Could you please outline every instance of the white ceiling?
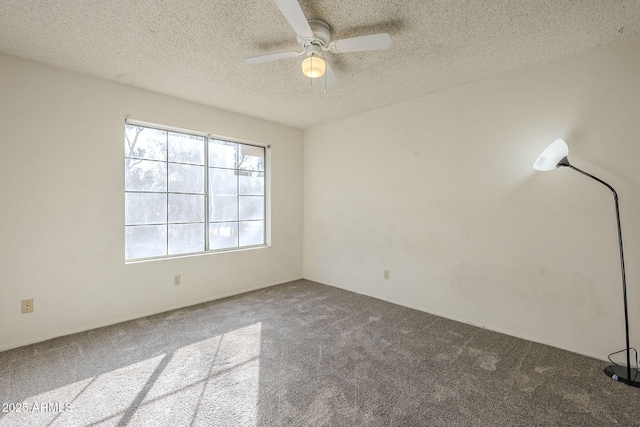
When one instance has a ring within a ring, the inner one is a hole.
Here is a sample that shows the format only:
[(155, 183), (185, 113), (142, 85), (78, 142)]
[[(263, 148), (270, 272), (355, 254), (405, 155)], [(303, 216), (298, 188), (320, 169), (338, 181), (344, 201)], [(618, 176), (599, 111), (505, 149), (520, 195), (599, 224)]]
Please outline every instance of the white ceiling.
[(640, 0), (298, 0), (306, 16), (325, 19), (333, 28), (333, 40), (387, 31), (394, 41), (388, 51), (327, 54), (340, 83), (326, 93), (321, 86), (303, 76), (300, 70), (301, 57), (257, 65), (244, 65), (243, 58), (281, 51), (299, 50), (294, 33), (272, 0), (1, 0), (0, 5), (0, 52), (29, 59), (220, 108), (300, 128), (304, 128), (457, 86), (595, 47), (638, 36), (640, 32)]

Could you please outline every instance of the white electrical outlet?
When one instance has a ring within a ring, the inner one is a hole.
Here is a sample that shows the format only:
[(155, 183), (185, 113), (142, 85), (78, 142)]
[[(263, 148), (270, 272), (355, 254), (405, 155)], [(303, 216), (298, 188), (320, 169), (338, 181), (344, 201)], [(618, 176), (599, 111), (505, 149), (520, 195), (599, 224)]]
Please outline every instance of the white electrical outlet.
[(390, 271), (388, 270), (384, 270), (384, 279), (389, 280), (390, 276)]
[(179, 275), (174, 275), (174, 286), (177, 286), (181, 284), (181, 276)]

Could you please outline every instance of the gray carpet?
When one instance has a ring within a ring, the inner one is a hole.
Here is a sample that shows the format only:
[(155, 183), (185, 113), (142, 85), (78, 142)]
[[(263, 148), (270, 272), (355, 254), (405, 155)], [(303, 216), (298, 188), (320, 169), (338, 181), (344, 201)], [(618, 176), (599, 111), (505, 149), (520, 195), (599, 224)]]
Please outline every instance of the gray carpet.
[(471, 326), (327, 286), (301, 280), (229, 298), (43, 342), (0, 353), (0, 405), (0, 426), (322, 426), (615, 426), (640, 425), (637, 408), (640, 390), (616, 382), (603, 375), (604, 362)]

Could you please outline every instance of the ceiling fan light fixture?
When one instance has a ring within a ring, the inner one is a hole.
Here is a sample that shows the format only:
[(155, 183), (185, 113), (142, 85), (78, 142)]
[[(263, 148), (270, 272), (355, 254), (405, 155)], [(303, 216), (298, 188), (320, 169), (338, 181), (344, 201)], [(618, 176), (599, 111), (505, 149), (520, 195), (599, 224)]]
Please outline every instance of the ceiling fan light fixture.
[(245, 64), (259, 64), (272, 61), (306, 55), (306, 57), (302, 62), (302, 71), (305, 76), (312, 79), (319, 79), (319, 83), (326, 89), (337, 85), (337, 79), (330, 62), (325, 62), (322, 56), (322, 51), (328, 51), (332, 54), (378, 50), (387, 50), (392, 42), (390, 34), (382, 33), (359, 36), (336, 40), (332, 40), (331, 26), (324, 20), (316, 18), (307, 19), (300, 5), (299, 0), (275, 0), (276, 5), (282, 14), (296, 34), (298, 43), (303, 50), (272, 53), (244, 59)]
[(322, 77), (325, 73), (326, 69), (326, 65), (325, 61), (314, 53), (313, 53), (303, 60), (302, 65), (302, 71), (305, 76), (311, 78), (317, 78)]

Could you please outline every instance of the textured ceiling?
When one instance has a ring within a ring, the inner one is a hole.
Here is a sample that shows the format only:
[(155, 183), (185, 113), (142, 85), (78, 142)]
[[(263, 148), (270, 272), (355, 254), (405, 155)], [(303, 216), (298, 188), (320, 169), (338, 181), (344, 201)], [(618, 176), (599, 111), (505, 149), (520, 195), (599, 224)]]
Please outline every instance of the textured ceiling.
[(257, 65), (244, 65), (243, 58), (276, 52), (299, 49), (294, 33), (273, 0), (1, 0), (0, 5), (0, 52), (33, 60), (212, 106), (301, 128), (334, 120), (464, 84), (595, 47), (638, 36), (640, 32), (640, 0), (298, 0), (306, 16), (324, 19), (332, 26), (334, 40), (386, 31), (391, 35), (394, 44), (386, 51), (326, 54), (338, 77), (338, 85), (327, 92), (318, 84), (304, 77), (300, 70), (301, 57)]

